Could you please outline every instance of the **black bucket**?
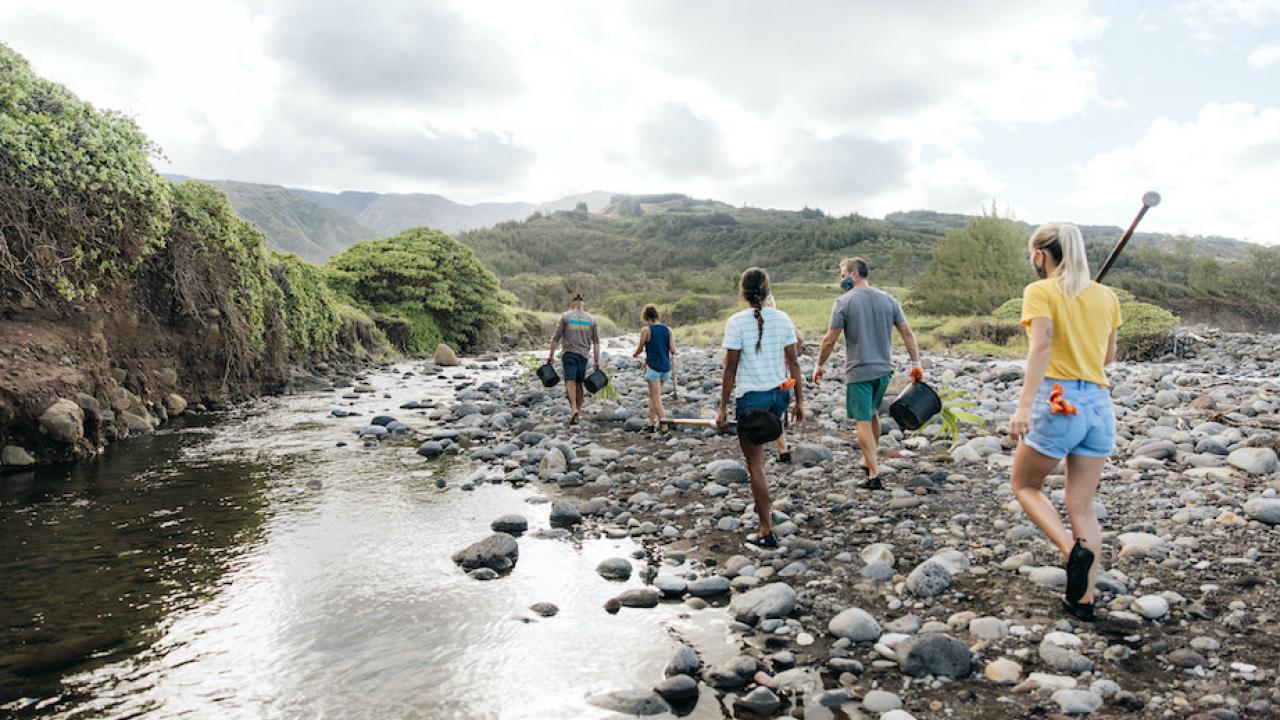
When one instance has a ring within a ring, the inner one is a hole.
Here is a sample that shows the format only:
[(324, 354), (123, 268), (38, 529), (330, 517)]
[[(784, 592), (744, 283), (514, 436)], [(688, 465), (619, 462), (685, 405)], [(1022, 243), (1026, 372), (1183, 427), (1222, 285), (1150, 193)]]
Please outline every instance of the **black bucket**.
[(749, 410), (737, 417), (737, 431), (738, 435), (754, 445), (763, 445), (775, 441), (781, 436), (783, 429), (780, 419), (768, 410)]
[(597, 393), (609, 384), (609, 377), (601, 369), (597, 368), (585, 378), (583, 382), (586, 389), (593, 394)]
[(909, 431), (918, 430), (942, 410), (942, 401), (933, 389), (921, 380), (908, 385), (891, 404), (889, 411), (892, 418), (903, 429)]
[(552, 364), (548, 363), (541, 366), (536, 372), (537, 377), (545, 387), (552, 387), (559, 383), (560, 379)]

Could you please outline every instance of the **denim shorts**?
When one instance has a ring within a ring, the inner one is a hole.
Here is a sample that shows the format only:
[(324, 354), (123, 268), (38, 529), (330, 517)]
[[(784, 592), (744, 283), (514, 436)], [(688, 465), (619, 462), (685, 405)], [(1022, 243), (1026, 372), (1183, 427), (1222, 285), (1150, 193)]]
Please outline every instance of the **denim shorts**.
[(562, 361), (565, 381), (579, 383), (583, 382), (587, 374), (588, 358), (573, 352), (564, 352), (562, 355)]
[[(1084, 381), (1046, 378), (1036, 398), (1031, 412), (1030, 431), (1023, 441), (1043, 455), (1057, 459), (1070, 455), (1106, 458), (1114, 452), (1115, 440), (1115, 416), (1108, 388)], [(1051, 414), (1048, 399), (1055, 383), (1063, 385), (1064, 396), (1078, 411), (1077, 415)]]
[(657, 372), (650, 368), (646, 368), (643, 375), (645, 380), (651, 382), (668, 382), (671, 378), (671, 371), (661, 372)]
[(735, 411), (737, 416), (741, 416), (749, 410), (767, 410), (785, 423), (785, 418), (790, 404), (791, 396), (790, 390), (775, 389), (770, 390), (749, 392), (736, 399)]

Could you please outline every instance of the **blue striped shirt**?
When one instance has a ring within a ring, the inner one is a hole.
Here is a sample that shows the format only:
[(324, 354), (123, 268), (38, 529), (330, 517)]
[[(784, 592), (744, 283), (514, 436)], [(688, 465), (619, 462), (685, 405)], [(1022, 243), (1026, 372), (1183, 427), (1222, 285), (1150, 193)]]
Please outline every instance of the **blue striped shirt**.
[[(764, 321), (764, 331), (761, 337), (753, 310), (749, 308), (732, 315), (726, 323), (723, 347), (727, 350), (740, 350), (735, 387), (735, 399), (747, 393), (770, 390), (779, 387), (787, 378), (784, 352), (786, 347), (796, 343), (796, 331), (791, 319), (783, 311), (767, 307), (762, 310)], [(755, 350), (758, 337), (761, 341), (760, 351)]]

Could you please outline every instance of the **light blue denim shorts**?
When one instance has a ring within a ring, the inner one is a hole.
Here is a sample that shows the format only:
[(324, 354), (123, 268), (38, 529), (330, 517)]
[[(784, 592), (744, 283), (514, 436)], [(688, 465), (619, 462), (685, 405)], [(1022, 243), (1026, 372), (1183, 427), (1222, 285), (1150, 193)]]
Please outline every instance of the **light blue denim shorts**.
[[(1057, 459), (1070, 455), (1105, 458), (1113, 454), (1115, 445), (1115, 418), (1109, 389), (1086, 381), (1045, 379), (1032, 408), (1029, 434), (1023, 439), (1029, 446), (1044, 455)], [(1052, 414), (1048, 399), (1055, 383), (1063, 385), (1065, 399), (1077, 408), (1078, 415)]]
[(671, 371), (661, 372), (661, 373), (648, 368), (646, 368), (644, 372), (644, 380), (652, 382), (668, 382), (671, 377)]

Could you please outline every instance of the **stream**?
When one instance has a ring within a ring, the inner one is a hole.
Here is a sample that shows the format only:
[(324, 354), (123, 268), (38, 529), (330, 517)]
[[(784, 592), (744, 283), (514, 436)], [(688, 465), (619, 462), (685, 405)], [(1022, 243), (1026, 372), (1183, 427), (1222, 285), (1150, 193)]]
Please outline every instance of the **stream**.
[[(473, 491), (459, 489), (471, 471), (466, 460), (451, 457), (430, 464), (415, 454), (416, 441), (387, 439), (377, 448), (364, 448), (353, 433), (376, 414), (390, 414), (428, 433), (431, 423), (420, 411), (396, 409), (408, 400), (450, 401), (458, 385), (506, 377), (493, 365), (425, 377), (409, 364), (366, 377), (377, 391), (344, 400), (350, 389), (267, 398), (222, 413), (186, 418), (155, 435), (117, 443), (95, 460), (0, 478), (0, 714), (24, 718), (220, 717), (225, 718), (361, 717), (563, 719), (613, 716), (587, 702), (590, 693), (652, 687), (680, 644), (694, 645), (708, 664), (737, 655), (724, 611), (671, 604), (608, 615), (604, 601), (643, 581), (610, 582), (595, 573), (596, 564), (607, 557), (628, 557), (639, 547), (629, 539), (542, 539), (535, 532), (548, 527), (549, 504), (537, 488), (477, 482)], [(471, 579), (450, 560), (451, 553), (490, 534), (489, 522), (506, 513), (523, 513), (530, 521), (512, 574), (487, 583)], [(720, 701), (705, 687), (687, 718), (725, 718)], [(545, 619), (527, 609), (536, 602), (554, 602), (560, 614)], [(360, 417), (332, 418), (335, 407), (361, 413)]]

